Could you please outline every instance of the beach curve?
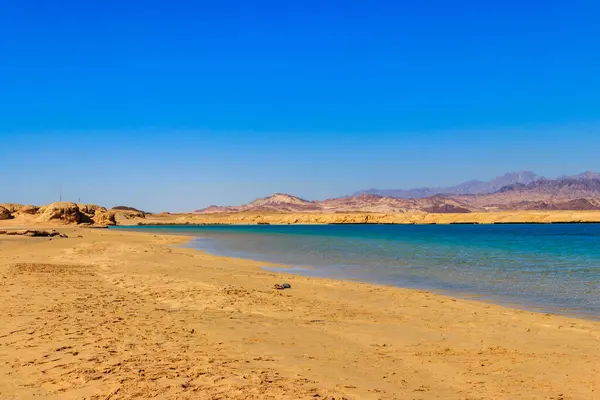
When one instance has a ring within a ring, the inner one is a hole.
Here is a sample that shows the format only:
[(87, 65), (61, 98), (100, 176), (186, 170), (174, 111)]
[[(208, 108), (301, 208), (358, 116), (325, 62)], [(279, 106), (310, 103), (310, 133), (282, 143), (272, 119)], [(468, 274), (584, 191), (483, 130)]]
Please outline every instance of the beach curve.
[[(259, 269), (262, 263), (216, 256), (174, 246), (187, 238), (144, 233), (59, 227), (68, 237), (59, 239), (11, 237), (0, 243), (1, 312), (6, 323), (0, 333), (0, 373), (8, 378), (0, 382), (0, 398), (132, 398), (136, 397), (189, 398), (273, 398), (462, 399), (522, 398), (524, 392), (531, 398), (591, 399), (598, 395), (600, 323), (518, 310), (414, 290), (298, 276)], [(292, 289), (275, 290), (272, 285), (290, 282)]]

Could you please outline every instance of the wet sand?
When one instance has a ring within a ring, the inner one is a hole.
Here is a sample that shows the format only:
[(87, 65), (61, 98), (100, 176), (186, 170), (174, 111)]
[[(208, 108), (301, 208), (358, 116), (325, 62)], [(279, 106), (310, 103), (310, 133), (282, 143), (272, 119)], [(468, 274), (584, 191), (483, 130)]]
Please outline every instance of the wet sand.
[[(260, 269), (264, 263), (213, 256), (179, 246), (186, 238), (145, 233), (60, 227), (70, 238), (1, 238), (0, 243), (0, 399), (114, 399), (147, 398), (166, 399), (492, 399), (600, 399), (600, 323), (524, 311), (418, 291), (358, 283), (288, 275)], [(273, 284), (291, 283), (292, 289), (274, 290)]]

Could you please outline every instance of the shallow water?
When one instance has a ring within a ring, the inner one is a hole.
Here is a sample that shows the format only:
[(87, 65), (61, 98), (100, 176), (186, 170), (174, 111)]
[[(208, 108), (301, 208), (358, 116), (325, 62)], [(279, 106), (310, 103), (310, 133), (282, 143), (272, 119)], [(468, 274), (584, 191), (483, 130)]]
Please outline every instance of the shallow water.
[(485, 299), (529, 309), (595, 318), (600, 318), (600, 224), (525, 225), (302, 225), (280, 226), (143, 226), (130, 229), (199, 236), (190, 245), (201, 250), (220, 255), (246, 258), (303, 267), (290, 272), (307, 275), (356, 280), (465, 295), (475, 295)]

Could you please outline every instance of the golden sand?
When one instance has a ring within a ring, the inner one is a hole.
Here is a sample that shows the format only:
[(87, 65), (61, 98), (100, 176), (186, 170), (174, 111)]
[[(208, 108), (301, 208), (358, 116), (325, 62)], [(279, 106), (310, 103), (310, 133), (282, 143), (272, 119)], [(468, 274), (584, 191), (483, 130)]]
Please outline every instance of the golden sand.
[[(0, 399), (52, 398), (57, 399), (518, 399), (600, 399), (600, 323), (523, 311), (418, 291), (358, 283), (295, 276), (261, 270), (257, 262), (212, 256), (190, 249), (175, 247), (186, 238), (117, 231), (62, 227), (69, 238), (0, 237)], [(288, 282), (293, 288), (275, 291), (272, 285)]]

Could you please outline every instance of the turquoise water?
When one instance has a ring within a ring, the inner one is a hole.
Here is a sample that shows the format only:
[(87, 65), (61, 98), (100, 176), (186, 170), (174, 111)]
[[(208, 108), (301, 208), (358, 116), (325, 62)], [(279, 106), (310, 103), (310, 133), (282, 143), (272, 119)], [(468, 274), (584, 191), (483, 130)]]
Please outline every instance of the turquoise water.
[(600, 318), (600, 224), (560, 224), (556, 225), (386, 225), (196, 226), (178, 226), (136, 227), (132, 229), (199, 236), (190, 245), (201, 250), (220, 255), (246, 258), (295, 266), (292, 272), (307, 275), (357, 280), (471, 296), (534, 310)]

